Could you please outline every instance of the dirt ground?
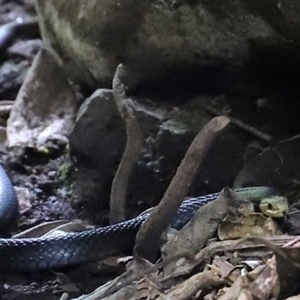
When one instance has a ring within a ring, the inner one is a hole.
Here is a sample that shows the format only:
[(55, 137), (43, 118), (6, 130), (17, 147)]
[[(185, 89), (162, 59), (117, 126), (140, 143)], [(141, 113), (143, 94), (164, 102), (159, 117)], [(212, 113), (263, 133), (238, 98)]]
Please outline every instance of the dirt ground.
[[(42, 156), (29, 151), (20, 158), (16, 158), (13, 152), (4, 152), (0, 153), (0, 159), (12, 180), (15, 186), (25, 189), (30, 195), (21, 206), (21, 213), (18, 225), (14, 233), (20, 232), (42, 223), (55, 220), (75, 220), (81, 218), (72, 207), (70, 203), (71, 196), (67, 185), (63, 178), (64, 170), (68, 163), (68, 157), (62, 152), (58, 152), (50, 156)], [(102, 282), (107, 279), (107, 275), (99, 277), (87, 274), (85, 270), (76, 268), (63, 274), (48, 272), (37, 274), (28, 274), (12, 275), (2, 274), (1, 295), (1, 299), (59, 299), (62, 293), (66, 291), (75, 296), (92, 291)], [(42, 43), (38, 35), (25, 34), (22, 38), (17, 36), (15, 41), (6, 51), (0, 52), (0, 101), (7, 100), (14, 100), (24, 79), (25, 75)], [(0, 25), (6, 24), (13, 21), (21, 21), (35, 16), (34, 2), (22, 0), (0, 0)], [(115, 273), (110, 268), (109, 273)]]

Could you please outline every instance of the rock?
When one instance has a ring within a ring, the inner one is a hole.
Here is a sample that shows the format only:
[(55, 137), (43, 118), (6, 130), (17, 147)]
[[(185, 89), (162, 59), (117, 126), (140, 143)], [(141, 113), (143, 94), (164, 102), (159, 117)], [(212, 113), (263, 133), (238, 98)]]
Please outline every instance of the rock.
[[(110, 186), (116, 170), (123, 154), (126, 140), (126, 135), (125, 128), (114, 101), (112, 91), (107, 89), (99, 89), (92, 94), (82, 105), (78, 113), (74, 127), (70, 135), (69, 145), (71, 158), (74, 163), (73, 190), (73, 194), (75, 198), (75, 203), (84, 203), (85, 208), (93, 213), (100, 208), (107, 207), (110, 195)], [(146, 103), (133, 102), (135, 114), (139, 122), (141, 128), (146, 137), (149, 133), (157, 130), (160, 124), (166, 117), (167, 113), (162, 108)], [(138, 178), (134, 176), (134, 182), (139, 182)], [(131, 182), (130, 187), (135, 186)]]
[(17, 63), (10, 61), (8, 61), (1, 65), (0, 70), (0, 98), (1, 100), (14, 99), (16, 95), (16, 91), (19, 90), (20, 87), (24, 79), (29, 67), (27, 63), (21, 62)]
[[(158, 105), (148, 100), (133, 98), (133, 109), (145, 139), (144, 146), (132, 171), (127, 189), (127, 211), (136, 212), (157, 204), (168, 186), (187, 149), (195, 136), (207, 122), (210, 118), (196, 100), (177, 107), (162, 103)], [(75, 204), (85, 208), (86, 215), (94, 222), (101, 223), (107, 216), (108, 211), (112, 180), (122, 156), (126, 138), (125, 129), (114, 102), (111, 90), (100, 89), (84, 102), (78, 113), (75, 125), (70, 136), (70, 153), (74, 169), (72, 181), (73, 191), (72, 195), (75, 199)], [(203, 194), (220, 190), (225, 186), (231, 186), (235, 176), (240, 167), (246, 140), (230, 130), (220, 137), (214, 144), (205, 161), (203, 168), (191, 188), (191, 195)]]
[(7, 51), (10, 56), (14, 57), (28, 59), (31, 64), (34, 58), (37, 54), (42, 45), (42, 41), (39, 39), (33, 39), (35, 40), (19, 41), (15, 42)]
[(77, 100), (74, 92), (68, 81), (63, 77), (59, 67), (51, 54), (41, 49), (35, 60), (32, 67), (27, 74), (23, 85), (18, 94), (7, 123), (7, 138), (9, 147), (19, 147), (24, 148), (29, 147), (41, 149), (55, 149), (67, 144), (68, 140), (67, 138), (72, 126), (77, 108)]
[(99, 87), (109, 87), (117, 65), (121, 62), (125, 64), (127, 69), (129, 87), (134, 88), (142, 87), (144, 83), (162, 83), (164, 89), (167, 83), (177, 87), (186, 84), (191, 88), (202, 90), (216, 91), (216, 87), (249, 95), (255, 95), (265, 92), (275, 94), (282, 90), (280, 84), (284, 79), (285, 89), (299, 89), (297, 84), (292, 78), (300, 71), (299, 38), (299, 17), (300, 5), (291, 0), (273, 1), (258, 4), (256, 0), (198, 1), (183, 0), (179, 1), (160, 0), (142, 1), (131, 0), (127, 1), (59, 1), (37, 0), (37, 9), (43, 38), (48, 48), (55, 52), (58, 59), (70, 77), (92, 88)]
[(107, 192), (111, 183), (114, 173), (121, 158), (124, 149), (126, 138), (125, 130), (114, 102), (111, 90), (100, 89), (94, 92), (82, 105), (77, 115), (75, 124), (69, 138), (70, 154), (75, 164), (75, 171), (73, 181), (73, 192), (75, 199), (80, 202), (90, 203), (91, 206), (95, 205), (101, 207), (106, 202), (107, 204), (109, 195)]
[(30, 192), (27, 188), (18, 187), (14, 187), (15, 189), (16, 194), (19, 201), (19, 210), (20, 214), (24, 214), (26, 212), (31, 209), (32, 206), (30, 200), (32, 197), (31, 193)]

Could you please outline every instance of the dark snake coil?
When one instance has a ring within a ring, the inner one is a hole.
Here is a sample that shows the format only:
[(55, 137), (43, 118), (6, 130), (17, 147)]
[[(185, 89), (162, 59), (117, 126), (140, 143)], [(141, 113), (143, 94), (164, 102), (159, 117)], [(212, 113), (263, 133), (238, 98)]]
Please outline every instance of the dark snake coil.
[[(86, 262), (98, 260), (110, 256), (132, 251), (135, 241), (135, 237), (139, 228), (149, 215), (149, 213), (145, 213), (133, 219), (120, 223), (105, 227), (74, 233), (69, 233), (65, 236), (55, 237), (28, 238), (16, 239), (0, 239), (0, 272), (23, 272), (53, 269), (77, 265)], [(18, 211), (18, 204), (14, 189), (10, 180), (0, 165), (0, 226), (4, 227), (9, 227), (12, 223)], [(190, 220), (198, 209), (205, 204), (217, 198), (220, 193), (215, 193), (195, 198), (190, 198), (184, 201), (180, 207), (176, 217), (172, 224), (172, 227), (179, 230)], [(260, 198), (270, 196), (276, 194), (275, 189), (265, 187), (237, 189), (237, 192), (253, 198)]]

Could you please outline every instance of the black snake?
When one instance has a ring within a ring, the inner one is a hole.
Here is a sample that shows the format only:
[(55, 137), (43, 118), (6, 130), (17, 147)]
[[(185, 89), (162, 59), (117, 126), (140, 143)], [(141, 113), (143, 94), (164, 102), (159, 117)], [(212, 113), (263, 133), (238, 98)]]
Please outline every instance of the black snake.
[[(0, 271), (17, 272), (45, 270), (71, 266), (80, 264), (85, 262), (98, 260), (110, 256), (132, 251), (134, 244), (137, 232), (141, 225), (149, 215), (149, 213), (144, 213), (136, 218), (110, 226), (74, 233), (69, 233), (65, 236), (55, 237), (25, 238), (19, 239), (7, 238), (0, 238)], [(0, 226), (5, 227), (9, 227), (18, 211), (18, 204), (14, 189), (10, 180), (0, 165)], [(175, 229), (181, 229), (193, 216), (196, 211), (205, 204), (217, 198), (220, 193), (215, 193), (195, 198), (189, 198), (183, 202), (172, 225)], [(258, 201), (262, 198), (274, 195), (276, 192), (273, 188), (265, 187), (255, 187), (238, 189), (237, 192), (253, 201)]]

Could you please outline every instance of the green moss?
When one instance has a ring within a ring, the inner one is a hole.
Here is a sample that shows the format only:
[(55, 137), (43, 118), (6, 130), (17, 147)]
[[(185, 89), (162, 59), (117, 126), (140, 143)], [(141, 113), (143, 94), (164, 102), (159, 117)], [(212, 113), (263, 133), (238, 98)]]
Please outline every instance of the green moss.
[(37, 153), (41, 155), (45, 155), (46, 156), (51, 155), (51, 149), (49, 149), (46, 147), (41, 147), (37, 148)]
[(160, 129), (163, 130), (169, 131), (174, 134), (179, 135), (183, 134), (189, 131), (188, 125), (183, 122), (178, 121), (169, 119), (171, 120), (169, 120), (161, 124)]
[(69, 161), (66, 162), (59, 167), (59, 180), (61, 180), (63, 182), (67, 181), (69, 179), (71, 170), (72, 168), (71, 162)]

